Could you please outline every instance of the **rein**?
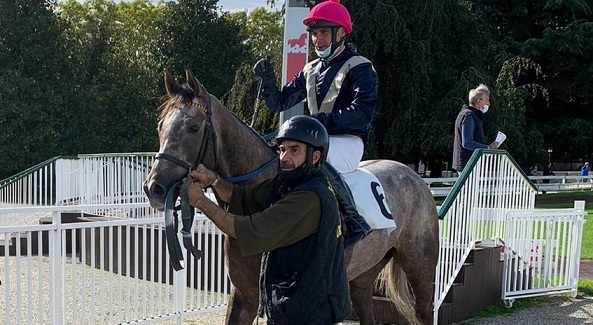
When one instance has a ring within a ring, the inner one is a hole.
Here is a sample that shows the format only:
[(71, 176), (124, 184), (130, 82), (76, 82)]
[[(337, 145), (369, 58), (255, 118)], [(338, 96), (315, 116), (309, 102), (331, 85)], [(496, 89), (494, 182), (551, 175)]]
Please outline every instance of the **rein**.
[[(182, 216), (182, 222), (183, 226), (181, 232), (184, 245), (196, 259), (200, 259), (202, 254), (200, 250), (193, 246), (193, 237), (192, 228), (195, 210), (189, 203), (187, 192), (188, 188), (191, 183), (191, 179), (185, 178), (184, 180), (177, 183), (172, 186), (167, 194), (165, 205), (165, 228), (166, 240), (171, 263), (175, 271), (179, 271), (185, 267), (182, 250), (177, 236), (177, 232), (179, 227), (178, 222), (178, 215), (177, 211), (181, 208)], [(181, 199), (181, 203), (180, 207), (175, 207), (178, 195)]]

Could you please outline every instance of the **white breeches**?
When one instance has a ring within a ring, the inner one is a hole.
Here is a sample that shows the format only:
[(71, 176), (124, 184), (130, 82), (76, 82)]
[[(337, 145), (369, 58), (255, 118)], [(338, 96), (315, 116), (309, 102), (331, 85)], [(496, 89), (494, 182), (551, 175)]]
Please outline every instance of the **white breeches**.
[(364, 143), (360, 137), (352, 135), (330, 135), (329, 138), (330, 143), (329, 148), (327, 161), (336, 169), (341, 173), (346, 173), (354, 171), (358, 166), (362, 158), (364, 150)]

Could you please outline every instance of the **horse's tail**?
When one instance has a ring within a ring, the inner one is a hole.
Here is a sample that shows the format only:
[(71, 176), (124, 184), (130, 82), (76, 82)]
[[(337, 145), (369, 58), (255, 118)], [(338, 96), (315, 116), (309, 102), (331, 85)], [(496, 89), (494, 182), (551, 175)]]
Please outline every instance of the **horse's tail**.
[(378, 284), (380, 290), (384, 289), (386, 295), (394, 304), (398, 312), (406, 321), (410, 325), (422, 325), (422, 323), (415, 311), (415, 297), (408, 282), (406, 275), (403, 271), (400, 266), (396, 264), (394, 258), (392, 258), (380, 273)]

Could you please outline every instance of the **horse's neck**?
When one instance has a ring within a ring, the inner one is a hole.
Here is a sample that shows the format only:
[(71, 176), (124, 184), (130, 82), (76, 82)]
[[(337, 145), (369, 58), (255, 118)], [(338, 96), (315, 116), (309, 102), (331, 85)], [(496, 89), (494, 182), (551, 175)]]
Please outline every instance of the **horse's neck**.
[[(219, 174), (229, 177), (248, 174), (256, 170), (277, 156), (269, 147), (265, 141), (250, 128), (239, 120), (232, 112), (227, 109), (220, 106), (213, 113), (213, 122), (217, 135), (217, 148), (216, 167)], [(270, 178), (275, 174), (276, 170), (275, 165), (267, 169), (254, 178), (260, 180)]]

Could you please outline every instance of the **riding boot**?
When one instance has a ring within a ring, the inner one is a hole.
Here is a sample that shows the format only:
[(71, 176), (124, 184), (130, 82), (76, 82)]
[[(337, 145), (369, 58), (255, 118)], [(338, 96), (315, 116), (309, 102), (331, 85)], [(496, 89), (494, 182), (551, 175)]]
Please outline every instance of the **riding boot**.
[(333, 189), (341, 210), (344, 215), (345, 235), (345, 239), (344, 246), (345, 248), (357, 242), (365, 237), (372, 230), (364, 219), (358, 212), (349, 187), (337, 170), (327, 162), (322, 165), (322, 170), (328, 179)]

